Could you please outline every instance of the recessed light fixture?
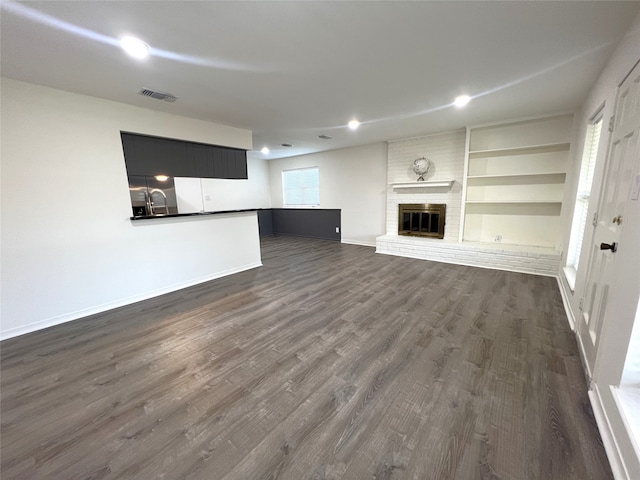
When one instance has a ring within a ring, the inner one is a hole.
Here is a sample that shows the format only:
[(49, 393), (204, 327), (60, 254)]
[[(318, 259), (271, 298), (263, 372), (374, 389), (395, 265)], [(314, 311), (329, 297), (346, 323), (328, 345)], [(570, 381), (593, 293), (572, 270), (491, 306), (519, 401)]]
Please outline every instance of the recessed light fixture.
[(471, 99), (471, 97), (467, 95), (463, 95), (456, 97), (454, 101), (454, 105), (459, 108), (463, 107), (469, 103)]
[(281, 146), (284, 147), (289, 148), (293, 146), (292, 144), (285, 143), (281, 143)]
[(170, 178), (166, 175), (156, 175), (154, 178), (159, 181), (162, 182), (164, 182), (168, 180)]
[(137, 38), (129, 36), (126, 36), (120, 39), (120, 46), (131, 56), (138, 59), (142, 59), (146, 58), (149, 54), (150, 48), (148, 44)]
[(349, 120), (348, 127), (352, 130), (356, 130), (360, 126), (360, 122), (356, 120), (351, 120), (350, 122)]
[(324, 134), (320, 134), (322, 135), (318, 135), (317, 138), (325, 140), (332, 139), (332, 137)]
[(265, 146), (261, 149), (261, 153), (266, 155), (267, 154), (270, 152), (269, 148)]

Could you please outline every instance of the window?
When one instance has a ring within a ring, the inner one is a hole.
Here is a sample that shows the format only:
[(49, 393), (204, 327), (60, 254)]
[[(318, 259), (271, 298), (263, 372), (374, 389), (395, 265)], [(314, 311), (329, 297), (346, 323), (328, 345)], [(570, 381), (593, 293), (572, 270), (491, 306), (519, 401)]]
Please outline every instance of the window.
[(583, 239), (587, 221), (587, 216), (591, 191), (602, 124), (602, 114), (598, 113), (590, 123), (588, 127), (581, 166), (569, 245), (565, 272), (572, 290), (575, 286), (575, 276), (578, 269)]
[(318, 167), (309, 167), (311, 168), (295, 169), (282, 171), (283, 199), (284, 206), (319, 206), (319, 171)]

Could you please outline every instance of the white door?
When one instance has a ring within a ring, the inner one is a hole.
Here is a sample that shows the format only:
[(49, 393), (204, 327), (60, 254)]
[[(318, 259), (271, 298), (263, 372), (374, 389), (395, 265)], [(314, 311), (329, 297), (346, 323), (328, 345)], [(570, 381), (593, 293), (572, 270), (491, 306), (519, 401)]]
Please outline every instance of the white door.
[(608, 308), (614, 282), (616, 278), (616, 262), (624, 258), (624, 249), (638, 249), (639, 245), (619, 245), (625, 222), (640, 220), (627, 218), (625, 211), (629, 201), (635, 176), (639, 174), (638, 167), (640, 160), (640, 87), (640, 63), (638, 63), (619, 88), (616, 104), (614, 124), (602, 182), (602, 189), (599, 198), (598, 217), (588, 258), (588, 267), (582, 309), (583, 324), (580, 330), (587, 331), (589, 335), (582, 335), (586, 359), (593, 372), (603, 320)]

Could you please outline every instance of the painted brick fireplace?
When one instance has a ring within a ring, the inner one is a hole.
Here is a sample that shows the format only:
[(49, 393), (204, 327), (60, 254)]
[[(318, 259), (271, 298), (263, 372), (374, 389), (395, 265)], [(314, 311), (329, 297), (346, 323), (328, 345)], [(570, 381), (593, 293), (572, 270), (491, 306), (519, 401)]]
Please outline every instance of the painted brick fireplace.
[[(396, 141), (388, 143), (386, 234), (376, 238), (376, 252), (386, 254), (419, 259), (521, 272), (555, 276), (558, 270), (559, 254), (550, 254), (549, 249), (508, 245), (491, 245), (461, 241), (460, 232), (466, 132), (460, 130), (452, 132)], [(411, 235), (399, 235), (399, 204), (446, 204), (446, 221), (443, 238)], [(424, 156), (431, 160), (432, 166), (425, 178), (424, 186), (415, 184), (408, 189), (396, 184), (415, 182), (417, 178), (411, 167), (414, 160)], [(443, 185), (434, 186), (438, 180), (444, 180)]]

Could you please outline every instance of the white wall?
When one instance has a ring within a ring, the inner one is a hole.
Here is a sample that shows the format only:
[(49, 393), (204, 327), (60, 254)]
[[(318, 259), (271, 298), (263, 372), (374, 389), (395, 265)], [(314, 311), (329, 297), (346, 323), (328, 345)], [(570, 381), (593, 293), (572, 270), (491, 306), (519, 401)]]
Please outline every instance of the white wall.
[[(563, 210), (564, 239), (562, 251), (567, 252), (579, 173), (589, 119), (604, 105), (604, 122), (597, 157), (597, 163), (590, 203), (589, 215), (595, 212), (598, 202), (610, 137), (607, 127), (610, 117), (613, 116), (618, 86), (640, 58), (640, 14), (634, 21), (627, 33), (614, 52), (607, 65), (590, 91), (580, 111), (575, 115), (576, 135), (573, 141), (572, 158), (568, 173), (567, 186), (563, 203), (571, 207)], [(585, 294), (586, 273), (588, 261), (587, 256), (590, 250), (589, 246), (592, 240), (593, 229), (588, 221), (584, 237), (580, 263), (576, 278), (575, 291), (571, 291), (562, 272), (560, 272), (561, 285), (569, 300), (569, 307), (578, 327), (580, 314), (579, 301)], [(627, 345), (620, 344), (617, 348), (618, 361), (624, 358)], [(607, 327), (603, 325), (603, 334)], [(589, 334), (586, 330), (580, 333)], [(618, 369), (618, 377), (622, 371)], [(621, 286), (623, 293), (625, 287)]]
[[(591, 117), (603, 107), (604, 120), (597, 157), (597, 165), (590, 204), (590, 213), (594, 213), (598, 200), (599, 188), (595, 188), (601, 182), (610, 136), (608, 129), (609, 118), (613, 116), (617, 91), (618, 86), (626, 75), (640, 58), (640, 16), (637, 16), (627, 33), (614, 52), (607, 65), (590, 91), (580, 110), (574, 116), (575, 135), (572, 141), (571, 157), (567, 175), (567, 179), (562, 211), (563, 241), (562, 251), (566, 252), (568, 247), (580, 169), (587, 130), (587, 126)], [(579, 311), (579, 300), (582, 296), (586, 273), (586, 258), (587, 248), (582, 248), (581, 268), (577, 273), (575, 294), (571, 292), (561, 271), (560, 274), (566, 290), (569, 294), (571, 309), (576, 315)], [(583, 245), (588, 245), (591, 240), (592, 230), (587, 223)]]
[(269, 170), (266, 160), (258, 159), (247, 159), (247, 166), (248, 179), (227, 179), (205, 178), (179, 177), (174, 178), (176, 189), (177, 204), (179, 213), (189, 213), (222, 211), (257, 208), (271, 208), (271, 203), (269, 185)]
[(269, 168), (268, 161), (260, 159), (247, 159), (248, 180), (216, 179), (202, 179), (202, 190), (205, 197), (204, 204), (205, 211), (220, 211), (236, 209), (261, 208), (271, 208), (271, 200), (269, 186)]
[(432, 165), (425, 179), (429, 181), (444, 180), (455, 180), (454, 184), (450, 187), (423, 189), (418, 194), (413, 190), (401, 190), (395, 191), (388, 185), (387, 190), (387, 209), (386, 234), (397, 235), (398, 229), (398, 203), (442, 203), (447, 204), (445, 232), (445, 240), (457, 243), (460, 229), (460, 221), (466, 133), (464, 129), (440, 134), (389, 142), (388, 177), (389, 183), (415, 181), (417, 177), (411, 167), (415, 159), (425, 156), (431, 160)]
[(385, 223), (385, 207), (387, 146), (384, 142), (364, 146), (330, 151), (269, 161), (270, 173), (271, 196), (273, 208), (283, 208), (282, 177), (281, 170), (318, 166), (320, 187), (320, 208), (333, 209), (341, 209), (342, 242), (375, 246), (375, 237), (384, 233)]
[[(1, 233), (1, 302), (0, 335), (5, 338), (84, 316), (226, 274), (261, 265), (256, 212), (214, 216), (140, 221), (132, 222), (127, 178), (120, 136), (121, 130), (242, 148), (251, 149), (251, 132), (2, 78), (1, 87), (1, 173), (2, 228)], [(270, 206), (263, 188), (255, 190), (252, 181), (234, 181), (234, 194), (243, 199), (238, 208)], [(249, 172), (263, 182), (268, 167), (252, 161)]]
[[(614, 393), (622, 375), (635, 315), (615, 315), (615, 309), (609, 309), (612, 314), (606, 316), (601, 330), (592, 381), (593, 392), (590, 396), (592, 400), (607, 452), (616, 478), (640, 478), (640, 460), (636, 454), (617, 404)], [(574, 205), (580, 166), (589, 118), (604, 104), (604, 122), (597, 159), (597, 164), (590, 204), (590, 215), (594, 212), (603, 178), (603, 172), (610, 136), (607, 129), (609, 118), (613, 115), (618, 86), (640, 58), (640, 15), (638, 15), (611, 57), (575, 118), (575, 122), (579, 125), (576, 136), (572, 142), (572, 165), (568, 176), (564, 199), (565, 205)], [(568, 302), (569, 313), (576, 321), (578, 343), (590, 341), (588, 329), (582, 320), (579, 306), (580, 298), (586, 297), (585, 286), (588, 248), (584, 246), (576, 279), (575, 291), (571, 291), (562, 272), (560, 285)], [(616, 282), (609, 304), (613, 306), (638, 302), (639, 291), (626, 282)], [(633, 245), (640, 243), (637, 225), (628, 224), (620, 241)], [(564, 236), (563, 251), (567, 252), (573, 208), (567, 208), (563, 213)], [(587, 246), (591, 243), (593, 230), (588, 222), (583, 244)], [(622, 270), (634, 269), (637, 276), (637, 260), (633, 259), (627, 264), (621, 266)]]

